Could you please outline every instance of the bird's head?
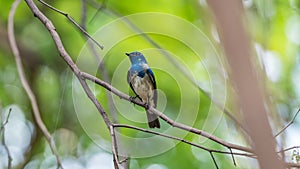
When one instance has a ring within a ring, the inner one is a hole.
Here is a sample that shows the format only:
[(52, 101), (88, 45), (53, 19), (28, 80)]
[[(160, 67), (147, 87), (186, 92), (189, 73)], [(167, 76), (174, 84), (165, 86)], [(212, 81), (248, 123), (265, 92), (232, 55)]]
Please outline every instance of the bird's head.
[(129, 56), (130, 60), (132, 64), (143, 63), (147, 63), (145, 58), (143, 54), (139, 52), (135, 51), (135, 52), (128, 53), (124, 53), (128, 56)]

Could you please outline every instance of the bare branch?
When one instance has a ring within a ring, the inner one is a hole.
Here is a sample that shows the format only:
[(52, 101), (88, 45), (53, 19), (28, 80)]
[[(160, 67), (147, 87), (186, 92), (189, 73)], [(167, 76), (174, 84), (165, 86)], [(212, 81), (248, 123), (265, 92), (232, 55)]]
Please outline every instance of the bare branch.
[(197, 129), (194, 128), (183, 124), (178, 123), (169, 118), (161, 112), (157, 110), (152, 107), (150, 107), (149, 110), (159, 116), (168, 123), (174, 127), (176, 127), (184, 130), (189, 131), (195, 134), (200, 135), (209, 139), (226, 147), (251, 153), (253, 153), (253, 150), (249, 148), (241, 146), (235, 144), (229, 143), (211, 134), (201, 130)]
[(219, 169), (219, 168), (215, 159), (212, 152), (210, 152), (211, 158), (213, 159), (214, 165), (215, 165), (217, 169)]
[(91, 19), (90, 22), (94, 22), (93, 21), (96, 17), (99, 12), (103, 9), (105, 9), (107, 4), (108, 0), (102, 0), (102, 2), (99, 6), (98, 2), (94, 1), (87, 0), (88, 3), (95, 8), (97, 8), (97, 11), (96, 12)]
[(162, 133), (157, 132), (150, 130), (145, 129), (134, 126), (123, 124), (113, 124), (113, 127), (118, 128), (126, 128), (135, 130), (156, 135), (167, 138), (179, 141), (189, 145), (194, 146), (201, 149), (205, 151), (217, 153), (224, 154), (232, 154), (236, 155), (249, 157), (254, 158), (255, 158), (255, 156), (254, 154), (244, 153), (239, 153), (230, 151), (230, 152), (218, 150), (210, 149), (205, 147), (180, 138), (173, 136)]
[(86, 30), (86, 22), (87, 8), (87, 4), (86, 6), (87, 0), (81, 0), (81, 19), (80, 24), (83, 29)]
[(234, 156), (234, 155), (231, 148), (228, 149), (230, 150), (232, 157), (233, 163), (236, 167), (236, 162)]
[(1, 127), (4, 127), (8, 122), (8, 120), (12, 110), (12, 108), (10, 108), (7, 116), (5, 121), (3, 122)]
[(300, 147), (300, 146), (295, 146), (291, 147), (288, 148), (284, 149), (283, 149), (277, 152), (278, 153), (280, 153), (288, 151), (294, 149), (299, 149)]
[(276, 137), (286, 130), (291, 124), (293, 124), (298, 114), (299, 114), (300, 108), (298, 110), (293, 117), (289, 123), (277, 133), (274, 137)]
[(119, 162), (118, 157), (118, 150), (116, 141), (115, 130), (114, 132), (113, 123), (110, 127), (110, 133), (112, 142), (112, 146), (113, 156), (114, 167), (116, 168), (120, 167), (118, 165)]
[(15, 12), (17, 7), (20, 2), (20, 0), (15, 0), (9, 14), (8, 25), (8, 35), (11, 48), (15, 57), (17, 67), (21, 82), (30, 100), (32, 108), (33, 108), (33, 114), (36, 122), (39, 128), (42, 132), (49, 144), (52, 151), (56, 158), (58, 167), (64, 168), (63, 167), (61, 161), (58, 154), (57, 149), (52, 139), (52, 137), (45, 125), (40, 115), (40, 113), (38, 105), (35, 96), (32, 91), (26, 79), (20, 55), (15, 38), (14, 31), (14, 18)]
[(92, 38), (86, 30), (82, 27), (70, 16), (66, 13), (60, 10), (59, 10), (52, 6), (42, 0), (37, 0), (40, 2), (44, 5), (53, 10), (59, 13), (60, 14), (64, 15), (69, 21), (81, 31), (84, 35), (90, 39), (101, 49), (105, 48), (93, 38)]
[(300, 168), (300, 164), (298, 163), (292, 163), (289, 162), (285, 163), (285, 166), (288, 168), (298, 168), (299, 169)]
[[(5, 151), (6, 149), (8, 159), (7, 164), (8, 164), (7, 167), (9, 169), (13, 168), (12, 167), (12, 160), (13, 160), (10, 153), (9, 149), (5, 141), (5, 126), (8, 122), (8, 120), (10, 116), (12, 109), (13, 108), (10, 108), (7, 116), (5, 120), (6, 121), (3, 121), (0, 129), (0, 133), (3, 132), (2, 135), (2, 144), (4, 145)], [(1, 113), (1, 109), (0, 111)]]

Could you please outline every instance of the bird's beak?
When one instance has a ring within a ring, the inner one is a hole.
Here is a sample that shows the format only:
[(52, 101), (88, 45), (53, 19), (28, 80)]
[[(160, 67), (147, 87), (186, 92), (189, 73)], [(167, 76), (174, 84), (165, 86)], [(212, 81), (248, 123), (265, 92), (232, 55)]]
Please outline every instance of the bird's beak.
[(124, 53), (128, 56), (130, 56), (130, 53)]

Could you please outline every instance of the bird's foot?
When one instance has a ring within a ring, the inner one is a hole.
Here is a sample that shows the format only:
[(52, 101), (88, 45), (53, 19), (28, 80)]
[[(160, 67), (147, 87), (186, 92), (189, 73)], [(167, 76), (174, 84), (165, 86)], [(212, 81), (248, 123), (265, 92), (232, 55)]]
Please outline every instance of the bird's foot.
[(138, 96), (130, 96), (130, 98), (129, 98), (132, 103)]
[(146, 110), (150, 109), (149, 108), (149, 104), (147, 103), (144, 104)]

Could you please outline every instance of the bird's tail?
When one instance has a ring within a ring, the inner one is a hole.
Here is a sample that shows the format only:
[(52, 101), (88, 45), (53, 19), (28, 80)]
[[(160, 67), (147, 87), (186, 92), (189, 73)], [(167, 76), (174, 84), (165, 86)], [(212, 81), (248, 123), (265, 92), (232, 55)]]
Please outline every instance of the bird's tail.
[(156, 128), (154, 127), (159, 128), (160, 128), (160, 124), (158, 118), (158, 116), (152, 113), (147, 110), (146, 111), (148, 122), (148, 124), (150, 128)]

